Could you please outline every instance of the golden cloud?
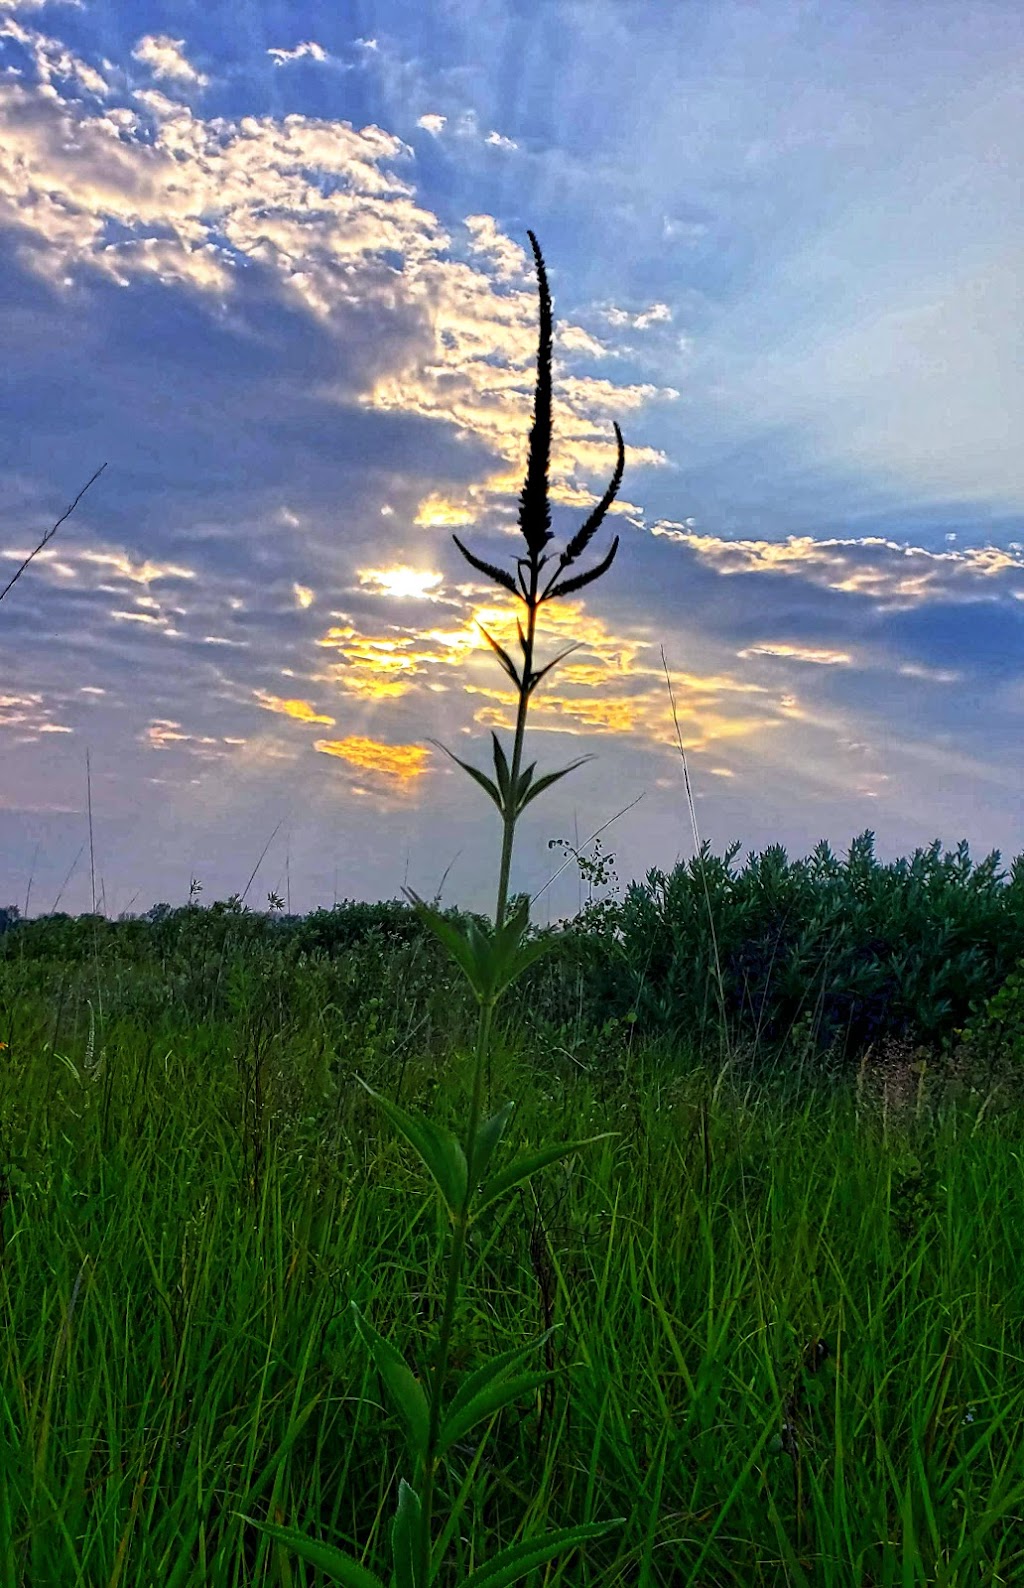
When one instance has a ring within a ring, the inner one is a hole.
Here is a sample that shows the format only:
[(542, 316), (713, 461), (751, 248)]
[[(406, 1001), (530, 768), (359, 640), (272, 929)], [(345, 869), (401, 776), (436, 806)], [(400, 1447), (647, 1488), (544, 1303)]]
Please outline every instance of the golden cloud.
[(416, 745), (394, 745), (359, 736), (351, 736), (337, 741), (317, 740), (314, 747), (319, 752), (340, 758), (354, 767), (406, 785), (414, 783), (427, 769), (430, 753), (426, 748)]
[(302, 699), (283, 699), (272, 695), (262, 690), (255, 690), (254, 694), (259, 703), (267, 710), (287, 716), (294, 720), (311, 724), (334, 725), (335, 719), (327, 715), (319, 714), (312, 705)]

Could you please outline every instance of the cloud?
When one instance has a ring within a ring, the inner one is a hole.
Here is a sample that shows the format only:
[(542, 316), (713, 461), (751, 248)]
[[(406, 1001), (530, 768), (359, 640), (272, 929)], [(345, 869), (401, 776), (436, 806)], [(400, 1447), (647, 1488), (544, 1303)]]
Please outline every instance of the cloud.
[[(970, 323), (982, 326), (993, 380), (1006, 360), (1009, 278), (972, 300), (964, 282), (993, 274), (990, 170), (975, 256), (958, 230), (955, 259), (938, 249), (937, 211), (906, 178), (887, 222), (884, 149), (867, 113), (815, 123), (839, 91), (834, 75), (806, 114), (789, 78), (777, 86), (741, 37), (733, 78), (662, 110), (655, 91), (676, 58), (644, 85), (644, 119), (628, 83), (602, 106), (590, 48), (536, 135), (473, 78), (424, 65), (424, 93), (381, 105), (370, 84), (354, 124), (322, 114), (272, 114), (237, 81), (208, 117), (174, 100), (171, 78), (137, 90), (103, 63), (103, 96), (61, 43), (22, 30), (18, 77), (0, 80), (0, 266), (5, 282), (3, 409), (12, 462), (0, 481), (10, 571), (109, 449), (113, 468), (3, 604), (10, 657), (0, 712), (5, 791), (0, 888), (39, 841), (60, 880), (82, 840), (82, 747), (91, 744), (98, 853), (129, 894), (183, 898), (191, 865), (212, 891), (243, 887), (263, 842), (290, 809), (305, 823), (306, 904), (322, 902), (325, 855), (341, 854), (345, 889), (377, 898), (401, 883), (408, 849), (428, 888), (463, 842), (476, 857), (462, 897), (490, 906), (491, 809), (428, 740), (432, 735), (486, 768), (489, 730), (511, 733), (514, 702), (479, 626), (517, 655), (515, 608), (467, 568), (449, 539), (453, 526), (477, 554), (511, 567), (533, 394), (538, 304), (526, 223), (545, 246), (555, 301), (553, 527), (561, 543), (596, 501), (614, 466), (613, 417), (626, 434), (627, 480), (594, 553), (622, 534), (618, 563), (600, 589), (541, 613), (539, 663), (581, 641), (530, 703), (541, 772), (596, 749), (593, 778), (567, 780), (524, 828), (516, 866), (542, 882), (546, 836), (607, 817), (646, 789), (641, 825), (622, 837), (621, 874), (668, 861), (677, 843), (681, 772), (660, 647), (664, 644), (704, 836), (806, 840), (813, 826), (855, 833), (879, 812), (890, 846), (980, 810), (979, 827), (1019, 830), (1021, 549), (967, 546), (987, 521), (948, 504), (943, 519), (908, 514), (925, 475), (927, 427), (943, 438), (930, 467), (944, 490), (971, 486), (969, 460), (940, 411), (914, 410), (944, 314), (958, 377), (971, 384)], [(503, 222), (515, 207), (468, 172), (501, 169), (478, 129), (507, 124), (539, 218)], [(322, 73), (270, 74), (259, 40), (252, 78), (318, 109)], [(522, 104), (536, 104), (559, 61), (525, 50)], [(358, 82), (405, 82), (385, 39)], [(429, 185), (454, 153), (468, 199)], [(657, 52), (637, 8), (638, 82)], [(981, 434), (955, 391), (948, 398), (973, 446)], [(444, 149), (410, 143), (434, 113)], [(986, 403), (986, 424), (1015, 389), (1004, 381)], [(991, 126), (997, 149), (1009, 124), (1000, 100)], [(612, 52), (626, 58), (612, 7)]]
[(10, 17), (5, 19), (0, 5), (0, 39), (11, 39), (24, 50), (31, 60), (40, 83), (51, 89), (55, 81), (63, 81), (85, 91), (95, 97), (104, 98), (110, 91), (106, 78), (97, 68), (77, 56), (54, 39), (22, 24)]
[(157, 80), (168, 79), (200, 87), (207, 85), (210, 79), (193, 67), (184, 54), (184, 40), (172, 38), (166, 35), (146, 35), (140, 39), (132, 52), (133, 57), (148, 66)]
[(327, 53), (321, 45), (311, 40), (297, 44), (293, 49), (289, 50), (282, 48), (268, 48), (266, 53), (273, 58), (276, 68), (306, 58), (322, 63), (328, 59)]

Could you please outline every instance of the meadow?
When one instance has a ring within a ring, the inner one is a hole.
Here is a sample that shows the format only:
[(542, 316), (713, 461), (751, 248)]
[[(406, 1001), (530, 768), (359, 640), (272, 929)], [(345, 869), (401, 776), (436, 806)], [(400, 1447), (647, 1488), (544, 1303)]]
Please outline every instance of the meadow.
[(622, 474), (623, 449), (610, 487), (544, 587), (551, 319), (541, 254), (532, 235), (541, 292), (541, 345), (518, 577), (464, 556), (525, 604), (520, 663), (489, 641), (518, 694), (511, 756), (493, 734), (494, 778), (462, 763), (502, 816), (494, 921), (421, 900), (343, 906), (299, 919), (233, 899), (123, 919), (6, 916), (0, 939), (0, 1583), (5, 1588), (240, 1588), (244, 1584), (496, 1588), (509, 1584), (946, 1588), (1024, 1582), (1022, 1169), (1024, 1029), (1024, 862), (1002, 884), (994, 855), (973, 871), (964, 850), (878, 867), (865, 833), (840, 863), (824, 845), (799, 864), (770, 849), (738, 876), (699, 845), (692, 862), (600, 898), (608, 864), (576, 855), (593, 896), (573, 923), (539, 931), (509, 884), (515, 827), (526, 806), (570, 768), (536, 777), (523, 752), (539, 608), (609, 570), (567, 575), (603, 519)]

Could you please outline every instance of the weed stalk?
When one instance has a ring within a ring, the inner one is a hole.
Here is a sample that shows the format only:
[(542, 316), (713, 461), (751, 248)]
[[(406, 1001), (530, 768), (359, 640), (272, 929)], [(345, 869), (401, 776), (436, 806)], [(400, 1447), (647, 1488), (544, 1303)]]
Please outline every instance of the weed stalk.
[[(613, 563), (619, 541), (595, 568), (566, 576), (588, 545), (616, 495), (624, 469), (624, 443), (615, 423), (618, 457), (612, 480), (602, 499), (559, 556), (553, 571), (541, 578), (553, 556), (544, 550), (551, 540), (548, 480), (550, 458), (552, 305), (541, 250), (531, 230), (540, 295), (540, 327), (533, 425), (518, 519), (528, 553), (516, 559), (516, 576), (475, 556), (453, 535), (456, 546), (471, 566), (526, 604), (526, 629), (516, 618), (522, 661), (519, 665), (480, 624), (481, 631), (518, 692), (511, 762), (493, 732), (493, 779), (436, 743), (484, 789), (502, 816), (502, 840), (493, 931), (481, 929), (472, 921), (464, 932), (408, 888), (403, 891), (466, 975), (478, 1005), (474, 1081), (465, 1144), (428, 1119), (410, 1115), (360, 1081), (394, 1125), (415, 1148), (443, 1198), (452, 1228), (443, 1314), (427, 1388), (412, 1373), (398, 1349), (379, 1334), (351, 1301), (356, 1328), (405, 1421), (413, 1467), (413, 1483), (402, 1479), (391, 1538), (394, 1566), (388, 1588), (429, 1588), (437, 1576), (446, 1543), (454, 1533), (461, 1504), (450, 1518), (435, 1555), (431, 1550), (437, 1467), (453, 1444), (504, 1407), (544, 1385), (553, 1372), (518, 1372), (531, 1352), (550, 1339), (554, 1324), (537, 1340), (493, 1358), (465, 1376), (446, 1407), (443, 1399), (470, 1223), (493, 1202), (543, 1168), (617, 1131), (527, 1152), (485, 1180), (490, 1161), (510, 1121), (514, 1100), (481, 1124), (485, 1062), (489, 1059), (495, 1005), (508, 986), (551, 945), (551, 939), (524, 941), (529, 923), (529, 897), (522, 895), (509, 915), (509, 882), (516, 823), (528, 803), (591, 756), (535, 779), (536, 762), (522, 768), (528, 701), (539, 683), (579, 642), (539, 669), (533, 665), (537, 614), (544, 602), (574, 593), (601, 577)], [(519, 1581), (547, 1561), (623, 1523), (624, 1517), (552, 1531), (504, 1549), (466, 1577), (461, 1588), (498, 1588)], [(384, 1581), (346, 1552), (289, 1527), (251, 1520), (256, 1527), (347, 1588), (385, 1588)]]

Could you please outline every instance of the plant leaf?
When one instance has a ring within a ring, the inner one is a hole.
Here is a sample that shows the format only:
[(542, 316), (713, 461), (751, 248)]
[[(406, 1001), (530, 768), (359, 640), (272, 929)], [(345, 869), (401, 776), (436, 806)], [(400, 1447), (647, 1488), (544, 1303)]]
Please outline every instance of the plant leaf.
[(483, 1124), (478, 1126), (473, 1146), (470, 1169), (475, 1183), (479, 1182), (486, 1170), (495, 1149), (506, 1129), (512, 1113), (516, 1105), (514, 1100), (510, 1100), (502, 1108)]
[(473, 1212), (474, 1219), (488, 1206), (519, 1182), (528, 1178), (538, 1170), (594, 1142), (623, 1134), (616, 1131), (602, 1133), (593, 1137), (567, 1144), (549, 1145), (520, 1157), (488, 1180), (480, 1190)]
[(492, 995), (495, 999), (532, 962), (553, 947), (554, 938), (543, 938), (524, 944), (520, 941), (529, 919), (529, 897), (524, 897), (516, 911), (501, 927), (495, 930), (491, 943), (491, 957), (488, 967)]
[[(521, 799), (522, 795), (529, 786), (531, 782), (536, 766), (536, 760), (520, 773), (519, 781), (517, 785), (517, 801)], [(522, 807), (517, 804), (517, 810)]]
[(519, 942), (528, 924), (529, 916), (529, 897), (523, 896), (514, 912), (501, 924), (496, 927), (494, 937), (495, 945), (503, 956), (511, 952)]
[(492, 736), (494, 747), (494, 761), (498, 785), (501, 793), (503, 804), (503, 809), (507, 807), (509, 795), (510, 781), (510, 771), (509, 764), (496, 733), (492, 731)]
[(574, 642), (543, 668), (531, 673), (528, 685), (528, 690), (531, 694), (543, 677), (568, 655), (581, 646), (583, 642)]
[(502, 990), (519, 976), (530, 964), (553, 948), (555, 940), (553, 937), (535, 939), (529, 943), (521, 945), (516, 951), (502, 975), (499, 990)]
[(417, 912), (439, 939), (463, 970), (478, 998), (484, 995), (473, 947), (463, 932), (449, 921), (411, 889), (402, 889), (412, 903)]
[(506, 1588), (520, 1581), (539, 1565), (565, 1550), (573, 1548), (589, 1539), (598, 1537), (625, 1522), (626, 1517), (615, 1517), (605, 1522), (584, 1524), (571, 1528), (558, 1530), (508, 1547), (463, 1580), (459, 1588)]
[(477, 625), (498, 656), (502, 666), (517, 687), (521, 687), (521, 679), (515, 665), (505, 651), (477, 620)]
[(583, 552), (599, 526), (617, 493), (623, 474), (625, 457), (623, 440), (618, 424), (613, 421), (618, 448), (618, 459), (611, 482), (600, 502), (577, 533), (568, 543), (560, 561), (563, 568), (575, 561)]
[(257, 1520), (237, 1511), (232, 1513), (240, 1517), (276, 1542), (291, 1550), (303, 1560), (325, 1573), (329, 1579), (345, 1588), (386, 1588), (382, 1579), (339, 1548), (316, 1540), (296, 1529)]
[(392, 1544), (395, 1588), (421, 1588), (421, 1576), (417, 1546), (417, 1542), (422, 1524), (422, 1508), (419, 1496), (403, 1477), (400, 1481), (399, 1503), (392, 1531)]
[(375, 1100), (397, 1129), (415, 1149), (440, 1190), (453, 1222), (457, 1221), (465, 1204), (468, 1181), (467, 1165), (463, 1149), (454, 1137), (429, 1118), (412, 1116), (372, 1088), (357, 1075), (356, 1080)]
[(426, 1394), (399, 1351), (379, 1334), (368, 1321), (361, 1316), (355, 1301), (351, 1301), (350, 1305), (354, 1314), (357, 1330), (371, 1354), (407, 1426), (413, 1453), (423, 1459), (427, 1446), (430, 1412)]
[(593, 754), (588, 754), (566, 767), (558, 771), (544, 775), (534, 783), (518, 804), (516, 814), (518, 815), (525, 806), (548, 787), (589, 760), (594, 758)]
[(497, 806), (500, 812), (504, 814), (501, 793), (494, 783), (483, 773), (471, 765), (455, 755), (436, 739), (430, 738), (427, 740), (443, 751), (475, 780), (487, 793)]
[(468, 1375), (459, 1386), (448, 1408), (446, 1419), (440, 1433), (439, 1454), (443, 1452), (491, 1412), (515, 1399), (529, 1388), (534, 1388), (552, 1374), (531, 1375), (537, 1382), (531, 1385), (521, 1377), (514, 1381), (515, 1388), (508, 1386), (509, 1394), (501, 1399), (508, 1374), (533, 1351), (546, 1342), (559, 1324), (550, 1327), (536, 1340), (510, 1350), (483, 1364)]
[(555, 1331), (563, 1326), (559, 1323), (552, 1325), (537, 1339), (515, 1347), (490, 1360), (468, 1374), (459, 1386), (448, 1408), (448, 1418), (460, 1414), (487, 1385), (496, 1380), (507, 1376), (510, 1371), (532, 1351), (544, 1344)]
[(517, 626), (519, 641), (525, 658), (527, 651), (527, 643), (526, 638), (523, 632), (521, 623), (517, 615)]
[(581, 589), (598, 578), (606, 572), (614, 559), (619, 543), (619, 537), (616, 535), (607, 558), (595, 568), (585, 573), (560, 583), (545, 593), (544, 599), (551, 599), (569, 594)]
[(552, 1370), (521, 1375), (514, 1379), (494, 1383), (464, 1407), (458, 1416), (450, 1420), (442, 1437), (441, 1452), (460, 1439), (480, 1422), (491, 1416), (496, 1411), (511, 1404), (522, 1396), (531, 1393), (557, 1374)]
[(468, 562), (477, 570), (484, 573), (514, 594), (519, 594), (513, 577), (509, 573), (476, 557), (459, 541), (458, 537), (453, 534), (453, 540)]

